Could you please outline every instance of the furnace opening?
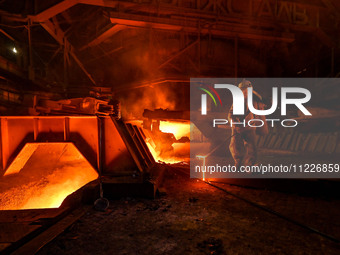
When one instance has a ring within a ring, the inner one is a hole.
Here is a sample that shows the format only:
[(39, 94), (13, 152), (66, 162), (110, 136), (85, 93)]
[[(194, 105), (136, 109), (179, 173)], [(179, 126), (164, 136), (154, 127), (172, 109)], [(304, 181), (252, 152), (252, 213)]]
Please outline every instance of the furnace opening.
[(153, 122), (151, 129), (145, 132), (147, 136), (146, 140), (148, 147), (156, 161), (167, 163), (172, 163), (189, 162), (190, 155), (190, 122), (163, 121)]

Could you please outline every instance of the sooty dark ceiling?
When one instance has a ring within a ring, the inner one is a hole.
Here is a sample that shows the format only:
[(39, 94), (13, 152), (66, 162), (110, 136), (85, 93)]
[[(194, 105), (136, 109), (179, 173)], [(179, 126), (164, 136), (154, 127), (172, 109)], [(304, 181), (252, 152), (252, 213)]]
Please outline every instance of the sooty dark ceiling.
[(9, 63), (1, 66), (3, 76), (19, 79), (28, 79), (48, 90), (61, 90), (94, 86), (105, 86), (119, 89), (140, 84), (146, 81), (169, 80), (183, 80), (196, 76), (221, 77), (281, 77), (316, 77), (337, 75), (339, 65), (338, 61), (340, 2), (333, 0), (283, 0), (227, 0), (223, 1), (209, 0), (188, 0), (184, 1), (168, 0), (123, 1), (99, 0), (37, 0), (33, 1), (11, 0), (1, 0), (0, 5), (1, 13), (0, 28), (1, 58)]

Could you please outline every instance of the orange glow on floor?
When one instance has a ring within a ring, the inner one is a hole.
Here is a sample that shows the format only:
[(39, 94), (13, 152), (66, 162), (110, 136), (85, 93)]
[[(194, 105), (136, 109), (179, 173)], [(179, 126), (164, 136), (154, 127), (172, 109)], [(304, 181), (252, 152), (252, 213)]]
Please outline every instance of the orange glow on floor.
[[(47, 208), (58, 208), (67, 196), (76, 191), (88, 183), (98, 178), (98, 175), (96, 171), (72, 143), (27, 143), (8, 169), (4, 176), (0, 178), (1, 185), (0, 190), (0, 210), (7, 210), (30, 209)], [(21, 163), (24, 158), (25, 162)]]
[[(162, 162), (170, 164), (173, 164), (182, 162), (186, 159), (178, 156), (176, 157), (172, 152), (171, 156), (170, 153), (165, 155), (160, 155), (160, 153), (156, 151), (152, 145), (151, 146), (150, 142), (146, 142), (147, 145), (156, 162)], [(187, 146), (189, 147), (189, 143)]]

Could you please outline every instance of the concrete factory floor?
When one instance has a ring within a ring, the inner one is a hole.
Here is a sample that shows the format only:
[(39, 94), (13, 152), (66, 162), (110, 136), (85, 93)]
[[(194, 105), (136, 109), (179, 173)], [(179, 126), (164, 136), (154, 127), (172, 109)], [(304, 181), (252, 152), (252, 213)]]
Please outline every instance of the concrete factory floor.
[[(111, 201), (109, 209), (105, 212), (99, 212), (92, 209), (62, 234), (41, 250), (38, 254), (178, 254), (329, 254), (340, 254), (340, 246), (334, 242), (250, 205), (215, 188), (195, 179), (190, 179), (185, 175), (170, 168), (166, 175), (164, 186), (166, 191), (155, 200), (128, 198)], [(252, 201), (272, 209), (311, 227), (340, 239), (340, 201), (336, 199), (288, 194), (272, 191), (244, 188), (218, 183), (217, 185)]]

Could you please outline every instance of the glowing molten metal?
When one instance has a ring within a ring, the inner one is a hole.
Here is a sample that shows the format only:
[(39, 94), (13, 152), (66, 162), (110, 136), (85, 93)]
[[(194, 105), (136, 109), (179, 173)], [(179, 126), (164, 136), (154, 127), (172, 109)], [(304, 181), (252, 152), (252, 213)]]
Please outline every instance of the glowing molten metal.
[(147, 137), (146, 142), (153, 156), (156, 161), (160, 161), (166, 163), (177, 163), (189, 160), (190, 146), (189, 142), (190, 134), (190, 124), (188, 123), (169, 121), (160, 121), (159, 131), (153, 131), (151, 136), (154, 138)]
[(7, 210), (47, 208), (58, 208), (67, 196), (76, 191), (99, 176), (96, 171), (72, 143), (27, 143), (8, 168), (3, 177), (0, 178), (1, 185), (0, 188), (0, 210)]

